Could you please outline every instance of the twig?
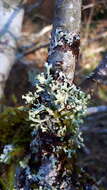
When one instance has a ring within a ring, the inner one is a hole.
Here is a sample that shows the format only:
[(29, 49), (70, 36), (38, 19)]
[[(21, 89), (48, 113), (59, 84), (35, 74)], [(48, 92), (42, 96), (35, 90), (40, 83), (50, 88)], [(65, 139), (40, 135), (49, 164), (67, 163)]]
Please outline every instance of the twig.
[(91, 3), (91, 4), (83, 6), (82, 10), (85, 10), (91, 8), (95, 6), (95, 4)]
[(86, 28), (85, 41), (89, 40), (88, 39), (89, 33), (89, 29), (93, 15), (94, 12), (95, 0), (93, 0), (93, 5), (94, 5), (91, 10), (90, 13), (90, 15), (89, 15), (87, 23)]
[[(21, 37), (18, 41), (18, 45), (20, 48), (20, 49), (24, 47), (25, 48), (31, 48), (32, 46), (32, 42), (33, 44), (40, 40), (41, 37), (44, 36), (44, 35), (52, 30), (52, 25), (47, 25), (49, 26), (44, 27), (41, 31), (35, 34), (36, 33), (32, 33), (29, 37), (29, 33), (24, 32)], [(27, 44), (28, 44), (28, 41), (30, 45), (20, 45), (21, 44), (25, 43), (26, 44), (27, 41)]]
[[(92, 133), (103, 134), (107, 134), (107, 129), (100, 129), (95, 127), (95, 128), (88, 127), (88, 129), (85, 125), (85, 127), (82, 127), (81, 130), (82, 132), (90, 134), (89, 133), (89, 132)], [(93, 126), (93, 125), (92, 124), (92, 126)]]
[[(17, 15), (17, 13), (18, 15), (21, 9), (20, 5), (18, 8), (17, 6), (14, 10), (13, 8), (14, 11), (12, 13), (3, 27), (0, 32), (0, 37), (6, 34), (7, 33), (9, 33), (9, 28), (12, 23), (14, 19)], [(14, 38), (15, 38), (15, 37), (14, 36)]]
[(16, 59), (19, 60), (25, 56), (31, 53), (33, 53), (38, 50), (42, 48), (48, 47), (49, 45), (49, 43), (45, 43), (47, 44), (43, 44), (39, 46), (35, 46), (35, 43), (33, 47), (32, 45), (32, 48), (27, 50), (27, 51), (20, 53), (19, 52), (16, 56)]
[(100, 40), (102, 38), (106, 38), (107, 36), (107, 31), (104, 31), (104, 32), (96, 36), (96, 38), (90, 39), (88, 41), (82, 42), (81, 43), (82, 46), (84, 46), (88, 45), (93, 42)]
[(97, 114), (103, 112), (107, 112), (107, 106), (101, 105), (103, 106), (92, 107), (88, 108), (87, 113), (87, 115)]
[(82, 83), (80, 85), (81, 88), (85, 90), (89, 89), (93, 84), (95, 82), (99, 83), (100, 84), (107, 85), (107, 54), (104, 58), (96, 68), (92, 71), (88, 77), (87, 76), (83, 82), (82, 80)]
[(40, 32), (35, 35), (36, 38), (40, 37), (49, 32), (52, 30), (52, 25), (47, 25), (49, 26), (44, 27)]
[(105, 1), (99, 1), (101, 2), (96, 2), (96, 5), (93, 3), (86, 5), (85, 4), (82, 8), (83, 11), (87, 9), (91, 8), (100, 4), (105, 4)]
[[(19, 49), (22, 49), (22, 53), (17, 53), (16, 58), (18, 60), (19, 60), (25, 56), (38, 50), (42, 48), (48, 47), (49, 45), (49, 43), (44, 44), (37, 46), (36, 44), (36, 40), (37, 40), (48, 32), (51, 31), (52, 27), (52, 25), (47, 25), (49, 26), (44, 27), (41, 31), (35, 34), (31, 34), (29, 41), (32, 41), (28, 43), (30, 43), (30, 45), (28, 45), (20, 46), (20, 42), (22, 43), (23, 38), (25, 37), (25, 38), (27, 37), (26, 33), (24, 34), (23, 35), (19, 42)], [(23, 50), (24, 48), (24, 52)], [(26, 39), (25, 40), (26, 42)]]
[[(26, 10), (27, 13), (29, 13), (35, 8), (39, 8), (42, 4), (44, 0), (37, 0), (39, 1), (35, 1), (37, 2), (29, 6)], [(26, 4), (26, 6), (27, 6), (27, 5)]]

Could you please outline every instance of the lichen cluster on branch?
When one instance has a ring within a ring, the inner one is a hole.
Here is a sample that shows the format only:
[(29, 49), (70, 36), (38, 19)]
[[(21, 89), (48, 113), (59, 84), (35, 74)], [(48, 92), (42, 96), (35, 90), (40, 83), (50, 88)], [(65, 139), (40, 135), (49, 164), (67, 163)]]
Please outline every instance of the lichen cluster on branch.
[(86, 111), (87, 106), (87, 102), (89, 98), (88, 96), (73, 84), (71, 85), (68, 81), (65, 75), (61, 73), (60, 71), (58, 80), (54, 80), (54, 79), (50, 73), (50, 68), (52, 67), (47, 65), (47, 70), (46, 74), (43, 73), (37, 76), (35, 87), (35, 91), (34, 93), (30, 92), (25, 96), (22, 97), (26, 100), (26, 104), (30, 104), (29, 113), (29, 118), (32, 122), (32, 126), (34, 127), (34, 130), (40, 130), (44, 133), (49, 133), (61, 138), (63, 142), (63, 140), (65, 136), (70, 136), (69, 141), (70, 145), (69, 148), (65, 146), (66, 147), (63, 147), (65, 152), (71, 153), (67, 150), (69, 149), (73, 152), (73, 145), (75, 146), (74, 151), (76, 147), (80, 147), (82, 142), (81, 134), (79, 128), (81, 122), (84, 115)]
[[(62, 187), (66, 182), (66, 186), (69, 180), (63, 181), (60, 184), (56, 179), (56, 177), (60, 172), (57, 166), (63, 163), (64, 170), (61, 175), (65, 175), (69, 178), (72, 173), (72, 161), (78, 147), (79, 149), (83, 144), (83, 140), (81, 137), (81, 133), (79, 128), (85, 114), (89, 97), (83, 92), (73, 84), (71, 85), (68, 81), (65, 75), (61, 71), (57, 80), (55, 80), (51, 74), (51, 65), (46, 64), (46, 73), (42, 73), (38, 75), (35, 81), (35, 93), (30, 92), (25, 96), (22, 97), (26, 100), (26, 104), (28, 105), (29, 119), (31, 121), (32, 133), (32, 137), (33, 139), (30, 144), (31, 152), (29, 159), (28, 158), (26, 163), (26, 158), (20, 162), (20, 166), (24, 172), (23, 176), (23, 180), (29, 182), (29, 185), (37, 185), (36, 188), (42, 190), (46, 189), (47, 190), (51, 190), (55, 189), (56, 190)], [(39, 170), (34, 169), (35, 166), (31, 167), (30, 168), (29, 164), (33, 158), (32, 162), (36, 164)], [(23, 186), (19, 176), (20, 187), (24, 187)], [(39, 166), (41, 160), (44, 164)]]
[[(83, 143), (83, 139), (81, 138), (80, 125), (86, 112), (87, 104), (89, 97), (83, 92), (73, 84), (71, 85), (68, 81), (67, 77), (61, 71), (57, 80), (52, 76), (51, 71), (51, 65), (46, 64), (46, 72), (39, 75), (37, 77), (34, 81), (35, 88), (35, 92), (30, 92), (23, 97), (27, 106), (25, 106), (24, 111), (28, 113), (27, 120), (26, 120), (29, 124), (28, 128), (30, 128), (31, 134), (31, 141), (29, 145), (29, 150), (28, 154), (24, 155), (24, 158), (19, 158), (18, 161), (19, 173), (16, 177), (17, 185), (19, 189), (27, 186), (32, 187), (36, 187), (36, 189), (46, 190), (61, 189), (62, 186), (68, 186), (69, 182), (71, 178), (73, 166), (72, 160), (78, 147), (79, 149)], [(1, 162), (8, 163), (8, 160), (10, 160), (10, 156), (13, 153), (9, 151), (5, 151), (6, 148), (11, 146), (4, 146), (4, 150), (1, 156)], [(62, 179), (60, 183), (56, 179), (59, 174), (60, 173)], [(61, 164), (63, 165), (63, 171), (59, 169)], [(14, 151), (16, 144), (11, 151), (15, 152)], [(64, 175), (67, 178), (64, 182)]]

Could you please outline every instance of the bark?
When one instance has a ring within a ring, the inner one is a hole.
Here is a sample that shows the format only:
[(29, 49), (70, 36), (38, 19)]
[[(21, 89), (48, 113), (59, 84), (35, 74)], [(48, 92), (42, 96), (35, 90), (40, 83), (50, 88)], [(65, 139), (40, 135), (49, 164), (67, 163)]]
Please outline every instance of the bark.
[(80, 32), (81, 12), (81, 0), (57, 0), (56, 5), (55, 12), (55, 16), (53, 26), (52, 35), (49, 53), (48, 62), (50, 64), (52, 64), (53, 68), (53, 73), (57, 75), (59, 71), (63, 71), (66, 75), (70, 83), (71, 82), (72, 83), (74, 76), (75, 67), (75, 63), (77, 62), (79, 54), (80, 38)]
[[(66, 190), (76, 190), (75, 186), (78, 181), (78, 178), (75, 166), (75, 154), (70, 158), (67, 157), (66, 154), (59, 150), (59, 154), (58, 157), (54, 150), (58, 146), (64, 146), (65, 142), (69, 148), (69, 142), (70, 134), (66, 135), (64, 141), (51, 132), (46, 132), (46, 134), (39, 130), (35, 135), (34, 139), (31, 144), (31, 150), (30, 161), (27, 170), (22, 170), (16, 175), (17, 187), (18, 190), (22, 188), (29, 190), (31, 185), (36, 184), (43, 190), (59, 190), (57, 189)], [(75, 64), (77, 60), (79, 55), (80, 35), (81, 10), (81, 9), (81, 0), (56, 0), (55, 15), (53, 26), (52, 35), (48, 59), (48, 64), (52, 64), (52, 71), (53, 77), (57, 80), (59, 72), (63, 72), (66, 76), (69, 82), (72, 83), (73, 81), (75, 68)], [(47, 98), (49, 96), (44, 94), (43, 101), (41, 96), (41, 106), (44, 101), (44, 105), (48, 101)], [(32, 176), (31, 170), (35, 168), (37, 174)], [(35, 167), (35, 164), (30, 164), (35, 162), (36, 159), (37, 170)], [(36, 151), (36, 155), (31, 151), (35, 149)], [(64, 127), (62, 121), (62, 128)], [(52, 120), (50, 126), (50, 128), (52, 124)]]
[(19, 5), (19, 0), (4, 0), (6, 1), (0, 0), (0, 20), (1, 18), (0, 25), (0, 99), (1, 99), (4, 93), (5, 84), (7, 79), (8, 79), (9, 73), (12, 67), (15, 62), (15, 56), (17, 48), (17, 40), (20, 36), (21, 35), (22, 21), (23, 23), (24, 10)]

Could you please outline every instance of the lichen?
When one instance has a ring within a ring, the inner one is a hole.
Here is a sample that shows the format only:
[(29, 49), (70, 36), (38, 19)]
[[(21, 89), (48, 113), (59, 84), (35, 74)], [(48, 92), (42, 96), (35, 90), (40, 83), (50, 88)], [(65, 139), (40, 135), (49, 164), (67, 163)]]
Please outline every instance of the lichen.
[[(72, 85), (68, 82), (66, 76), (60, 72), (59, 76), (59, 80), (54, 80), (48, 69), (48, 71), (46, 74), (42, 73), (43, 74), (38, 75), (36, 82), (35, 91), (34, 93), (29, 93), (25, 96), (22, 97), (26, 100), (26, 104), (30, 104), (31, 105), (29, 111), (29, 120), (31, 120), (33, 124), (35, 130), (41, 129), (42, 132), (47, 132), (52, 133), (58, 137), (62, 138), (68, 134), (66, 133), (71, 133), (73, 137), (72, 141), (79, 147), (81, 143), (81, 141), (79, 135), (79, 126), (86, 111), (87, 106), (88, 96), (73, 84)], [(49, 67), (48, 64), (47, 67)]]
[(10, 154), (13, 150), (13, 145), (5, 145), (3, 150), (3, 154), (0, 155), (0, 162), (7, 163), (10, 158)]
[[(51, 65), (46, 64), (46, 72), (41, 74), (37, 76), (33, 83), (35, 86), (35, 91), (23, 96), (24, 101), (25, 100), (26, 105), (24, 108), (26, 117), (27, 126), (30, 130), (26, 131), (28, 136), (28, 131), (31, 131), (31, 136), (29, 133), (30, 140), (28, 149), (28, 144), (24, 151), (27, 153), (17, 158), (16, 153), (13, 157), (14, 152), (17, 147), (17, 143), (14, 144), (13, 153), (11, 151), (12, 160), (15, 164), (14, 158), (17, 160), (16, 169), (16, 173), (15, 177), (16, 179), (16, 183), (14, 189), (23, 189), (49, 190), (69, 189), (72, 185), (71, 183), (72, 179), (74, 163), (73, 158), (74, 160), (77, 149), (83, 146), (83, 140), (81, 136), (80, 128), (80, 124), (83, 122), (83, 118), (86, 112), (89, 97), (83, 92), (73, 84), (71, 85), (68, 80), (66, 76), (60, 71), (57, 81), (51, 73)], [(26, 137), (21, 136), (21, 140)], [(60, 176), (60, 180), (58, 180), (58, 176)]]
[(61, 28), (57, 28), (55, 31), (55, 44), (54, 42), (55, 47), (64, 45), (64, 43), (68, 44), (70, 47), (73, 43), (75, 37), (76, 40), (80, 40), (80, 38), (79, 34), (67, 32), (68, 31), (62, 31), (62, 29)]
[(49, 55), (50, 55), (59, 48), (60, 50), (60, 48), (64, 50), (62, 51), (66, 51), (69, 50), (73, 51), (73, 50), (72, 46), (73, 48), (75, 44), (79, 44), (78, 45), (78, 46), (76, 45), (77, 48), (77, 50), (80, 43), (80, 34), (78, 33), (73, 32), (73, 33), (66, 30), (62, 30), (62, 29), (63, 28), (59, 27), (57, 28), (53, 31), (53, 37), (50, 47)]
[[(31, 153), (26, 163), (26, 158), (20, 162), (20, 166), (24, 172), (23, 177), (21, 180), (25, 182), (25, 186), (22, 185), (20, 180), (20, 187), (26, 187), (26, 179), (30, 186), (37, 185), (36, 189), (47, 190), (55, 190), (59, 189), (63, 186), (67, 187), (71, 178), (69, 175), (71, 175), (73, 166), (68, 166), (76, 152), (77, 149), (83, 145), (83, 141), (79, 127), (83, 120), (86, 110), (89, 97), (83, 92), (73, 84), (71, 85), (64, 74), (60, 72), (58, 77), (56, 81), (51, 74), (51, 67), (46, 63), (46, 73), (40, 73), (35, 80), (35, 92), (29, 93), (25, 96), (23, 98), (28, 107), (29, 119), (31, 121), (32, 135), (32, 140), (30, 144)], [(66, 177), (66, 183), (63, 179), (61, 183), (57, 181), (56, 183), (56, 179), (61, 166), (61, 161), (64, 165), (64, 170), (61, 175), (62, 175), (62, 180), (65, 175)], [(29, 163), (32, 157), (33, 154), (33, 161), (38, 167), (38, 169), (30, 167)], [(39, 165), (40, 159), (42, 165)], [(65, 161), (61, 160), (62, 156)]]

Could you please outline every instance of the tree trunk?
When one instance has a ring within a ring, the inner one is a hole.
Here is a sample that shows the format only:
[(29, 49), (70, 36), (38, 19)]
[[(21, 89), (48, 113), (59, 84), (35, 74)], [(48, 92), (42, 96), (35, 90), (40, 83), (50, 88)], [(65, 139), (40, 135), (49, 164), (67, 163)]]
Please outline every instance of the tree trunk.
[(56, 5), (55, 12), (55, 16), (53, 26), (52, 36), (51, 41), (49, 54), (48, 61), (50, 65), (51, 63), (53, 67), (52, 69), (56, 74), (57, 75), (59, 71), (60, 71), (64, 72), (70, 82), (72, 83), (74, 77), (75, 65), (78, 59), (80, 42), (80, 33), (81, 13), (81, 0), (57, 0)]
[[(66, 97), (72, 97), (71, 94), (67, 94), (68, 93), (67, 89), (69, 89), (73, 81), (75, 68), (75, 64), (77, 61), (79, 55), (80, 35), (81, 9), (81, 0), (57, 0), (55, 10), (55, 16), (53, 24), (52, 36), (51, 41), (48, 60), (48, 65), (51, 66), (51, 72), (53, 79), (49, 77), (50, 83), (50, 87), (48, 82), (46, 85), (42, 85), (43, 91), (39, 94), (40, 98), (35, 102), (39, 101), (40, 109), (37, 107), (35, 107), (31, 110), (29, 110), (30, 117), (35, 124), (38, 120), (38, 119), (35, 119), (37, 115), (33, 114), (33, 110), (38, 109), (37, 110), (40, 125), (37, 123), (35, 126), (36, 133), (33, 133), (34, 140), (30, 144), (31, 150), (30, 159), (28, 165), (17, 174), (17, 188), (18, 190), (22, 188), (29, 190), (34, 188), (44, 190), (72, 190), (76, 189), (76, 183), (78, 182), (78, 178), (75, 167), (75, 153), (76, 145), (73, 139), (78, 139), (78, 134), (76, 138), (74, 131), (79, 129), (73, 129), (72, 122), (72, 118), (71, 118), (65, 114), (70, 113), (67, 109), (71, 109), (68, 102), (68, 108), (67, 106), (66, 98), (64, 100), (64, 106), (65, 116), (61, 120), (61, 111), (58, 111), (56, 105), (56, 111), (52, 110), (48, 113), (47, 113), (50, 109), (53, 99), (54, 90), (50, 89), (51, 85), (55, 84), (54, 89), (56, 85), (60, 86), (58, 91), (56, 87), (56, 94), (61, 91), (61, 95), (63, 98), (63, 94), (62, 85), (64, 89), (65, 87)], [(61, 82), (58, 82), (58, 78), (61, 73), (65, 75), (65, 84), (62, 79)], [(46, 105), (46, 110), (49, 104), (49, 110), (45, 112), (41, 109)], [(42, 129), (42, 121), (44, 122), (45, 118), (44, 117), (48, 118), (43, 125)], [(60, 103), (60, 94), (57, 99)], [(78, 90), (74, 90), (78, 95)], [(45, 80), (47, 81), (47, 76), (42, 82)], [(35, 172), (32, 175), (32, 169)], [(41, 80), (42, 74), (40, 78), (40, 84)], [(63, 102), (59, 105), (62, 106)], [(39, 125), (38, 130), (36, 127)], [(48, 93), (48, 87), (50, 91)], [(43, 131), (45, 126), (45, 132)], [(27, 100), (28, 95), (25, 99)], [(32, 98), (31, 94), (30, 100)], [(60, 134), (65, 134), (64, 136)], [(74, 135), (75, 137), (71, 137)], [(63, 115), (63, 109), (62, 112)], [(72, 116), (72, 110), (71, 113)]]
[(17, 40), (20, 36), (21, 35), (22, 21), (23, 23), (24, 10), (19, 5), (19, 0), (0, 0), (0, 20), (1, 18), (0, 25), (0, 99), (3, 97), (6, 80), (8, 79), (9, 73), (12, 67), (15, 62), (15, 57), (17, 46)]

